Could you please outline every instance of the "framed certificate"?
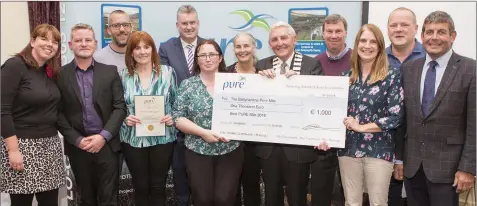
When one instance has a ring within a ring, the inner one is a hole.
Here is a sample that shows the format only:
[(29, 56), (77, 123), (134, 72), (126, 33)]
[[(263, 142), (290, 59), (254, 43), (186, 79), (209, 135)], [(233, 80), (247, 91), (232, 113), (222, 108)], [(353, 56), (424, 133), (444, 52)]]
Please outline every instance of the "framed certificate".
[(135, 102), (135, 113), (137, 117), (141, 120), (142, 124), (136, 124), (136, 136), (165, 136), (165, 123), (160, 122), (161, 118), (165, 116), (164, 96), (135, 96), (134, 100)]

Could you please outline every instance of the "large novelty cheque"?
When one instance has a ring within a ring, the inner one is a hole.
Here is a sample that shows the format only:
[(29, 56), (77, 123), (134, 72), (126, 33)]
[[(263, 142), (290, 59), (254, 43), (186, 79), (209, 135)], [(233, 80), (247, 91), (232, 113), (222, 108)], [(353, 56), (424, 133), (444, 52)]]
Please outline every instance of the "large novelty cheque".
[(346, 117), (347, 111), (349, 77), (341, 77), (298, 75), (287, 78), (282, 75), (269, 79), (257, 74), (247, 74), (217, 73), (215, 79), (215, 89), (213, 109), (212, 130), (228, 139), (236, 140), (275, 143), (316, 146), (325, 141), (330, 147), (339, 148), (345, 148), (345, 133), (346, 129), (342, 121)]

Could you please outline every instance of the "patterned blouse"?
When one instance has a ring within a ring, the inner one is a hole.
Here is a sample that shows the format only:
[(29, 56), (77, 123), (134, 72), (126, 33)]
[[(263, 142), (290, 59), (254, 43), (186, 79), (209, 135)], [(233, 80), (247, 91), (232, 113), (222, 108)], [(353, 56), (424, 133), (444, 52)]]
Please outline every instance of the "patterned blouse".
[[(161, 64), (160, 73), (159, 77), (154, 70), (151, 76), (151, 83), (148, 89), (142, 89), (140, 79), (136, 71), (133, 76), (130, 76), (127, 69), (122, 70), (120, 74), (124, 90), (124, 97), (128, 112), (126, 116), (135, 115), (134, 95), (157, 95), (165, 97), (165, 113), (171, 115), (172, 111), (172, 105), (175, 99), (177, 87), (176, 82), (176, 76), (173, 68)], [(166, 136), (157, 136), (139, 137), (135, 135), (135, 127), (128, 127), (124, 120), (120, 130), (120, 140), (134, 147), (140, 148), (158, 145), (159, 144), (164, 144), (172, 142), (176, 140), (176, 136), (177, 130), (173, 127), (166, 126)]]
[[(349, 86), (349, 91), (348, 110), (347, 115), (358, 119), (360, 124), (375, 123), (383, 132), (367, 133), (360, 133), (348, 130), (346, 133), (346, 147), (340, 150), (338, 156), (348, 156), (357, 158), (364, 157), (370, 157), (377, 158), (392, 162), (395, 158), (394, 153), (395, 144), (392, 138), (396, 129), (402, 124), (404, 111), (403, 98), (403, 89), (400, 80), (400, 72), (399, 68), (392, 68), (390, 67), (386, 78), (382, 81), (377, 81), (376, 83), (369, 85), (363, 82), (360, 74), (357, 81)], [(350, 76), (351, 70), (344, 75)]]
[[(212, 121), (213, 99), (208, 93), (205, 85), (198, 75), (185, 79), (181, 84), (178, 91), (178, 95), (175, 104), (174, 102), (173, 117), (174, 121), (181, 117), (187, 118), (188, 119), (204, 129), (210, 129)], [(222, 155), (233, 151), (240, 146), (240, 142), (236, 141), (231, 141), (227, 143), (222, 142), (210, 143), (205, 142), (201, 137), (189, 134), (185, 134), (185, 146), (189, 149), (197, 153), (204, 155)]]

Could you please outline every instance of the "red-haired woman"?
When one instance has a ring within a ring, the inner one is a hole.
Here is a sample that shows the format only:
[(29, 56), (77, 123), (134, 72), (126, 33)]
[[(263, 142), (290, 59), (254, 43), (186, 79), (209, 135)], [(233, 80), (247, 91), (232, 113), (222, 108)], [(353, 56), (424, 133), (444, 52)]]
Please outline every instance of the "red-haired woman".
[[(147, 33), (143, 31), (136, 31), (129, 38), (126, 50), (125, 59), (127, 68), (121, 72), (122, 82), (125, 92), (124, 97), (128, 110), (128, 116), (124, 122), (120, 130), (120, 137), (126, 162), (129, 168), (132, 177), (133, 185), (135, 192), (135, 204), (138, 206), (161, 205), (165, 205), (165, 189), (167, 173), (171, 164), (173, 151), (173, 143), (176, 139), (176, 130), (173, 126), (171, 112), (177, 89), (174, 69), (168, 66), (161, 65), (155, 44), (151, 36)], [(141, 119), (135, 116), (135, 106), (134, 97), (138, 95), (164, 96), (165, 108), (165, 116), (162, 117), (162, 121), (166, 126), (165, 136), (136, 136), (136, 125), (141, 124)]]

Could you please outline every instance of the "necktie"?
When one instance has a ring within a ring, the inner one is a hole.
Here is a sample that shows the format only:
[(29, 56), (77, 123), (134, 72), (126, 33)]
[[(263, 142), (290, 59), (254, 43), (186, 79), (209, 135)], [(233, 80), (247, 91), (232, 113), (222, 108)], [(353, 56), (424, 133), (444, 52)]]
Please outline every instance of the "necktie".
[(429, 63), (429, 67), (427, 71), (424, 83), (424, 88), (423, 90), (421, 107), (424, 116), (427, 116), (429, 112), (430, 107), (435, 96), (435, 89), (436, 75), (436, 71), (435, 67), (438, 65), (436, 61), (432, 61)]
[(281, 65), (280, 74), (282, 74), (282, 75), (286, 73), (286, 66), (287, 66), (286, 62), (283, 62)]
[(190, 75), (191, 74), (192, 74), (193, 69), (192, 66), (193, 68), (194, 56), (194, 50), (193, 52), (194, 45), (190, 44), (185, 47), (188, 49), (187, 62)]

